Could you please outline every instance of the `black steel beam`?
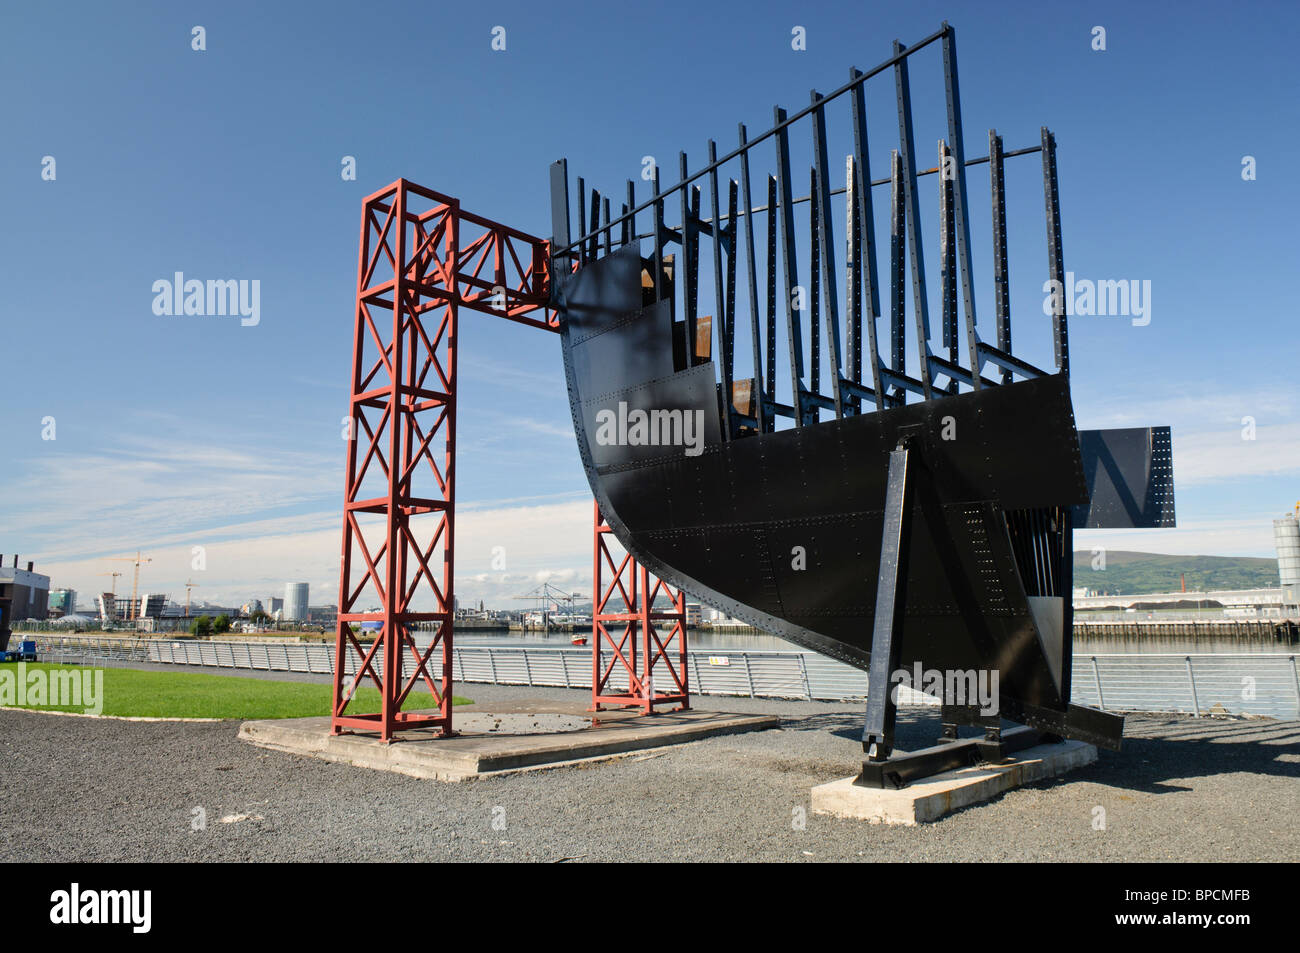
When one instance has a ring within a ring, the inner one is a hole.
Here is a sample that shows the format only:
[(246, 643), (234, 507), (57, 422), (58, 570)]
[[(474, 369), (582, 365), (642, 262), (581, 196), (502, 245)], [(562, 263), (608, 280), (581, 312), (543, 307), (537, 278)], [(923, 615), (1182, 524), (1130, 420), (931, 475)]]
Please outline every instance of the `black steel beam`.
[(1053, 326), (1054, 357), (1058, 373), (1069, 375), (1068, 328), (1065, 312), (1064, 291), (1064, 275), (1054, 135), (1045, 127), (1041, 127), (1042, 155), (1046, 208), (1050, 279), (1055, 283)]
[(799, 428), (809, 422), (804, 383), (804, 370), (801, 315), (794, 308), (795, 289), (799, 286), (792, 203), (792, 188), (789, 143), (786, 131), (786, 110), (774, 106), (774, 115), (778, 130), (776, 138), (777, 162), (776, 176), (779, 195), (780, 235), (785, 287), (785, 309), (787, 320), (788, 344), (791, 369), (792, 406), (796, 408), (795, 423)]
[(894, 742), (896, 709), (890, 676), (898, 667), (905, 617), (911, 520), (911, 505), (909, 451), (901, 440), (898, 448), (891, 452), (888, 467), (880, 560), (875, 604), (866, 714), (862, 739), (868, 761), (884, 761), (891, 754)]
[[(924, 396), (927, 401), (933, 397), (930, 364), (930, 329), (919, 199), (916, 185), (914, 133), (911, 112), (910, 83), (906, 59), (899, 58), (895, 64), (895, 80), (900, 142), (899, 154), (902, 170), (909, 256), (911, 265), (913, 309), (915, 319), (920, 378), (924, 387)], [(893, 45), (897, 56), (903, 49), (902, 44), (896, 40)]]
[[(877, 409), (889, 406), (890, 400), (881, 380), (881, 363), (878, 347), (876, 321), (881, 315), (879, 295), (880, 288), (875, 247), (875, 230), (869, 158), (869, 142), (863, 90), (861, 84), (854, 86), (851, 97), (854, 144), (853, 160), (855, 176), (855, 194), (862, 253), (867, 267), (863, 270), (865, 310), (873, 388), (877, 395)], [(858, 70), (850, 70), (851, 81), (859, 77)]]
[[(1006, 223), (1006, 211), (1003, 148), (1002, 138), (993, 130), (989, 130), (989, 156), (992, 211), (992, 232), (996, 328), (996, 347), (1003, 354), (1011, 354), (1010, 302)], [(1001, 376), (1001, 383), (1011, 383), (1014, 369), (1003, 366)]]
[[(857, 76), (824, 97), (828, 102), (859, 86), (868, 79), (884, 71), (943, 37), (950, 28), (946, 22), (938, 30), (865, 72), (851, 71)], [(780, 135), (791, 125), (811, 113), (814, 107), (810, 105), (791, 115), (786, 115), (782, 110), (782, 118), (769, 129), (750, 142), (750, 146), (757, 145), (770, 137)], [(711, 168), (723, 165), (737, 157), (744, 147), (739, 147), (692, 175), (686, 176), (668, 191), (674, 191), (683, 188), (709, 172)], [(654, 197), (635, 207), (630, 214), (649, 208), (654, 202), (662, 198), (657, 186)], [(580, 237), (570, 245), (552, 249), (552, 255), (558, 255), (570, 251), (573, 245), (580, 244), (587, 236)]]
[[(759, 305), (757, 284), (755, 239), (752, 214), (745, 214), (745, 223), (747, 285), (748, 283), (751, 338), (757, 424), (760, 433), (768, 432), (766, 403), (769, 395), (765, 385), (765, 374), (759, 322)], [(737, 129), (740, 144), (741, 186), (744, 205), (746, 209), (752, 208), (749, 152), (746, 148), (746, 127), (742, 122)], [(769, 262), (769, 277), (772, 270)]]
[[(821, 95), (813, 90), (810, 95), (814, 108), (812, 116), (814, 165), (813, 186), (809, 193), (815, 196), (813, 205), (817, 212), (817, 243), (821, 250), (825, 329), (829, 351), (828, 356), (831, 368), (831, 389), (837, 418), (844, 417), (844, 405), (841, 387), (843, 364), (841, 349), (839, 301), (834, 252), (833, 223), (831, 217), (830, 183), (825, 112)], [(814, 311), (813, 320), (815, 325), (818, 315)]]
[[(955, 30), (950, 26), (943, 35), (942, 47), (948, 127), (948, 145), (954, 160), (952, 167), (953, 177), (952, 181), (957, 255), (959, 263), (969, 362), (974, 389), (979, 390), (981, 367), (978, 356), (978, 331), (973, 285), (973, 271), (967, 199), (966, 167), (955, 40)], [(947, 167), (942, 176), (947, 178)]]
[[(734, 368), (732, 363), (727, 331), (728, 316), (730, 311), (724, 282), (721, 219), (717, 168), (713, 167), (708, 175), (710, 206), (714, 221), (711, 240), (714, 276), (715, 304), (714, 321), (719, 352), (715, 357), (721, 366), (722, 399), (722, 431), (724, 440), (730, 440), (733, 436), (732, 413), (732, 387)], [(716, 162), (716, 142), (710, 138), (708, 145), (708, 153), (711, 166)], [(728, 273), (734, 273), (734, 261)]]
[[(944, 741), (937, 745), (912, 752), (898, 754), (885, 761), (864, 761), (861, 772), (852, 782), (858, 786), (879, 789), (900, 789), (912, 782), (946, 772), (985, 763), (991, 751), (987, 741), (979, 738)], [(997, 749), (1001, 756), (1028, 749), (1047, 741), (1038, 730), (1022, 726), (1002, 731)]]
[[(955, 365), (958, 360), (956, 270), (957, 262), (954, 241), (954, 208), (952, 179), (945, 175), (941, 176), (940, 199), (940, 219), (941, 241), (940, 253), (942, 328), (942, 344), (948, 350), (948, 363)], [(942, 167), (950, 157), (950, 152), (946, 144), (940, 139), (939, 146), (939, 160)], [(948, 393), (957, 393), (959, 386), (958, 378), (950, 375)], [(974, 373), (969, 377), (976, 390), (979, 385)]]
[[(891, 172), (893, 183), (891, 194), (890, 283), (890, 369), (897, 375), (905, 375), (905, 353), (906, 262), (903, 251), (906, 229), (901, 162), (897, 149), (891, 152)], [(922, 383), (921, 393), (928, 398), (928, 384)], [(894, 391), (903, 403), (906, 399), (904, 392)]]
[[(862, 377), (862, 261), (861, 234), (859, 224), (860, 211), (855, 192), (855, 170), (853, 156), (848, 156), (846, 164), (846, 213), (845, 246), (846, 267), (845, 272), (847, 313), (846, 318), (846, 338), (847, 364), (845, 375), (852, 382), (860, 382)], [(861, 401), (857, 395), (852, 395), (846, 406), (854, 414), (862, 413)]]

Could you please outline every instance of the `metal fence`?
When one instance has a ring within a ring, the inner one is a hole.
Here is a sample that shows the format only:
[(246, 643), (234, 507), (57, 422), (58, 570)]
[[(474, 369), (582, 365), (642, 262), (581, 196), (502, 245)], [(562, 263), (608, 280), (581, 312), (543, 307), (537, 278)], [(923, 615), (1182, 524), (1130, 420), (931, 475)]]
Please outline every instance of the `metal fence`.
[[(1300, 719), (1300, 675), (1295, 654), (1133, 654), (1074, 655), (1072, 691), (1074, 702), (1114, 711), (1255, 714), (1290, 720)], [(101, 665), (141, 662), (328, 675), (333, 673), (334, 651), (332, 645), (238, 641), (195, 641), (64, 636), (36, 638), (39, 659)], [(788, 698), (802, 700), (858, 700), (866, 698), (867, 673), (814, 653), (769, 651), (715, 652), (688, 652), (691, 689), (698, 694)], [(522, 646), (458, 646), (453, 653), (453, 676), (459, 682), (590, 689), (593, 664), (590, 649)], [(900, 693), (901, 704), (938, 704), (937, 699), (904, 688)], [(626, 689), (626, 679), (614, 673), (611, 688)]]

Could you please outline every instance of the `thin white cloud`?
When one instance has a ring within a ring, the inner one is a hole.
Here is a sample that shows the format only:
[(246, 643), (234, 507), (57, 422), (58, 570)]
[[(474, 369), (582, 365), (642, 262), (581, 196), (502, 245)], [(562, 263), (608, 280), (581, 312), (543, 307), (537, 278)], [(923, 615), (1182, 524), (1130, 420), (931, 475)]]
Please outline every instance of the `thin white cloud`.
[(1099, 546), (1108, 549), (1186, 555), (1227, 555), (1268, 557), (1275, 556), (1271, 516), (1261, 514), (1255, 518), (1181, 521), (1177, 528), (1116, 530), (1112, 529), (1078, 530), (1075, 535), (1075, 550), (1086, 550)]
[[(309, 582), (312, 604), (336, 603), (341, 545), (341, 516), (332, 510), (232, 525), (182, 540), (177, 533), (143, 539), (141, 545), (154, 560), (141, 570), (141, 589), (184, 599), (184, 583), (189, 577), (199, 584), (192, 598), (226, 605), (241, 604), (249, 598), (282, 594), (286, 582)], [(545, 581), (590, 595), (591, 535), (592, 506), (589, 500), (467, 510), (456, 515), (457, 594), (463, 605), (482, 599), (493, 605), (510, 605), (512, 596), (521, 595)], [(108, 579), (96, 574), (126, 567), (128, 574), (117, 581), (117, 592), (122, 593), (131, 565), (97, 557), (44, 559), (38, 569), (51, 577), (53, 585), (75, 587), (87, 602), (93, 593), (107, 589)], [(194, 570), (192, 545), (202, 545), (206, 569)]]

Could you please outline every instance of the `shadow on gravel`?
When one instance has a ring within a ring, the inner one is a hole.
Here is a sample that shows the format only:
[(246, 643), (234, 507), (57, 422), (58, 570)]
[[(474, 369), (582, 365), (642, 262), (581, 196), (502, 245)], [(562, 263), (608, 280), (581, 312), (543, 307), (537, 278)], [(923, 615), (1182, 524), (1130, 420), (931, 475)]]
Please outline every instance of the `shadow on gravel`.
[(1197, 721), (1183, 718), (1143, 726), (1143, 735), (1124, 738), (1121, 752), (1101, 752), (1098, 763), (1062, 777), (1039, 782), (1034, 786), (1046, 788), (1081, 780), (1103, 784), (1116, 788), (1154, 794), (1194, 791), (1193, 785), (1177, 783), (1180, 779), (1198, 779), (1221, 775), (1241, 774), (1300, 779), (1300, 723), (1288, 722), (1265, 723)]
[[(783, 720), (781, 728), (788, 731), (812, 731), (829, 734), (856, 742), (861, 742), (865, 711), (824, 713)], [(899, 713), (896, 724), (896, 747), (907, 750), (933, 745), (938, 737), (940, 726), (937, 712), (924, 711), (919, 713), (907, 711)]]
[[(1100, 751), (1098, 763), (1058, 777), (1033, 783), (1032, 787), (1044, 789), (1084, 781), (1102, 784), (1119, 789), (1155, 794), (1185, 792), (1194, 789), (1178, 780), (1237, 774), (1300, 779), (1300, 722), (1255, 721), (1148, 716), (1132, 723), (1133, 733), (1125, 736), (1121, 752)], [(784, 731), (825, 733), (854, 742), (861, 742), (862, 712), (827, 712), (782, 721)], [(939, 732), (938, 711), (900, 711), (896, 742), (899, 750), (914, 750), (936, 744)], [(845, 770), (852, 770), (853, 764), (846, 761)]]

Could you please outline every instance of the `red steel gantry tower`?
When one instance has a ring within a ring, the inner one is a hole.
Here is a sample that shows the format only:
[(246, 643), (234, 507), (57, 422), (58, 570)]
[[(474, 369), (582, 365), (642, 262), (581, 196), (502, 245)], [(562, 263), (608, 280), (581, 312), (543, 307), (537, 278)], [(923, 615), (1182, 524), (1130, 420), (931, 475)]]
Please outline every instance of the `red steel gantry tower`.
[[(457, 200), (401, 179), (364, 199), (360, 234), (337, 630), (334, 665), (331, 732), (374, 731), (387, 743), (399, 729), (434, 728), (452, 734), (454, 595), (454, 511), (458, 311), (461, 307), (557, 333), (558, 321), (546, 311), (550, 293), (549, 242), (465, 211)], [(596, 510), (593, 597), (593, 709), (605, 703), (653, 711), (657, 704), (688, 705), (683, 594), (671, 591), (628, 556), (616, 567), (601, 535), (610, 532)], [(351, 711), (357, 688), (368, 678), (380, 692), (380, 712)], [(437, 713), (402, 710), (422, 682)], [(664, 662), (672, 687), (666, 692), (653, 688), (654, 665)], [(413, 628), (424, 623), (432, 633), (428, 646), (419, 647)], [(627, 692), (618, 692), (610, 683), (614, 670), (626, 673)], [(672, 611), (654, 611), (655, 596), (662, 591), (671, 599)], [(616, 589), (623, 599), (623, 612), (605, 611)], [(623, 636), (615, 642), (605, 623), (624, 624)], [(602, 556), (614, 576), (602, 592)], [(608, 668), (601, 663), (603, 642), (615, 652)], [(376, 633), (367, 646), (351, 624)], [(666, 640), (659, 637), (656, 624), (673, 623)], [(668, 653), (675, 638), (680, 657), (675, 667)]]
[[(401, 179), (364, 199), (359, 249), (345, 497), (331, 731), (376, 731), (386, 743), (398, 729), (439, 727), (444, 735), (452, 732), (453, 571), (458, 309), (463, 307), (551, 331), (559, 330), (545, 310), (549, 294), (548, 242), (462, 210), (459, 201)], [(380, 690), (380, 712), (349, 712), (357, 687), (367, 678)], [(432, 698), (433, 715), (401, 710), (421, 681)], [(413, 633), (416, 624), (427, 624), (433, 635), (422, 650)], [(351, 623), (378, 630), (372, 643), (365, 647)]]

